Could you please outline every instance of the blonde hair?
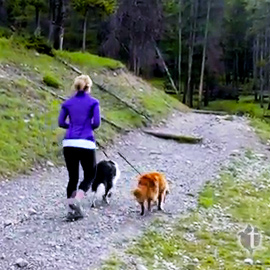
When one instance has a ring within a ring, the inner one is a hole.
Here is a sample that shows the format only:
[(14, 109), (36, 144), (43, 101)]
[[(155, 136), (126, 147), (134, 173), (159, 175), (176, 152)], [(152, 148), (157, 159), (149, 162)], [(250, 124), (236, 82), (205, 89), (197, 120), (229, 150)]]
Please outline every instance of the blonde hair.
[(91, 79), (88, 75), (81, 75), (75, 78), (73, 86), (74, 90), (79, 91), (90, 92), (91, 90), (91, 86), (92, 88), (93, 83)]

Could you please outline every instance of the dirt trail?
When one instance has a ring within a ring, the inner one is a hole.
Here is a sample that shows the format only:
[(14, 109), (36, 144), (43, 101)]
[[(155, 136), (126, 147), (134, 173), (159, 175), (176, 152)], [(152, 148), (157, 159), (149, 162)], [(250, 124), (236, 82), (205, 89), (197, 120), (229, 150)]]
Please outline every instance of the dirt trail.
[[(260, 145), (254, 133), (244, 118), (237, 118), (233, 121), (228, 121), (221, 117), (211, 115), (187, 114), (176, 113), (161, 129), (177, 132), (188, 135), (192, 134), (204, 137), (204, 142), (199, 145), (188, 145), (160, 139), (135, 131), (121, 138), (107, 151), (110, 156), (118, 162), (122, 171), (122, 176), (118, 183), (117, 191), (112, 198), (111, 205), (94, 210), (89, 207), (89, 198), (83, 203), (86, 216), (83, 220), (73, 223), (67, 223), (63, 220), (65, 212), (64, 204), (61, 198), (65, 198), (65, 190), (67, 182), (67, 174), (65, 168), (51, 170), (43, 173), (17, 179), (11, 182), (0, 182), (0, 270), (17, 269), (14, 265), (17, 259), (21, 258), (27, 261), (27, 266), (22, 269), (46, 270), (59, 269), (63, 270), (78, 269), (85, 270), (90, 269), (99, 264), (102, 257), (106, 257), (113, 248), (125, 247), (133, 237), (141, 232), (150, 221), (159, 216), (164, 216), (172, 218), (196, 205), (196, 195), (205, 181), (212, 179), (217, 173), (221, 165), (228, 160), (229, 156), (233, 151), (245, 148), (258, 148)], [(154, 170), (163, 171), (172, 182), (171, 187), (172, 192), (167, 199), (165, 207), (167, 214), (152, 213), (149, 217), (139, 218), (139, 207), (135, 204), (130, 191), (137, 184), (134, 180), (136, 173), (117, 155), (117, 151), (121, 151), (141, 172)], [(103, 154), (98, 152), (98, 159), (104, 158)], [(189, 195), (194, 193), (194, 197)]]

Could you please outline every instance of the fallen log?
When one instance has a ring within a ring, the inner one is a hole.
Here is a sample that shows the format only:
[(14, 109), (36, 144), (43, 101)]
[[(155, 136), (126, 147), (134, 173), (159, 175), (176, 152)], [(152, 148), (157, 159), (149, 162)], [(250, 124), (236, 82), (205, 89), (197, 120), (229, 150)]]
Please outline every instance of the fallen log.
[(143, 130), (143, 132), (149, 135), (151, 135), (159, 138), (171, 140), (174, 140), (180, 143), (197, 144), (202, 142), (203, 140), (203, 138), (191, 136), (189, 136), (177, 134), (164, 133), (159, 131)]
[[(138, 110), (133, 106), (127, 102), (125, 101), (120, 97), (116, 94), (108, 90), (104, 85), (99, 83), (92, 79), (93, 83), (102, 91), (107, 93), (112, 96), (118, 100), (133, 111), (143, 117), (149, 121), (151, 121), (151, 119), (146, 115)], [(83, 73), (77, 68), (66, 61), (58, 57), (55, 58), (65, 65), (70, 68), (75, 72), (80, 75)]]
[(228, 115), (228, 113), (223, 111), (219, 111), (203, 110), (199, 110), (193, 109), (192, 111), (193, 113), (202, 114), (206, 114), (221, 115)]
[(77, 68), (61, 58), (55, 56), (55, 60), (56, 59), (71, 69), (76, 73), (79, 75), (80, 75), (84, 74)]
[(125, 101), (116, 94), (108, 90), (105, 86), (94, 81), (93, 82), (100, 90), (105, 92), (109, 94), (118, 100), (133, 111), (137, 114), (138, 114), (146, 119), (151, 122), (151, 120), (147, 115), (142, 112), (141, 112), (138, 110), (133, 106), (127, 102)]

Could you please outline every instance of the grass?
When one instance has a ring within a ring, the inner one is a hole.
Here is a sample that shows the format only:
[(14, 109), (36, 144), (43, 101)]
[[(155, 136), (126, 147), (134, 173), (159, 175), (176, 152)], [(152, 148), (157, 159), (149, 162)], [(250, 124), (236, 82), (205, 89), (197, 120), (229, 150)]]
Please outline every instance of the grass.
[(212, 110), (215, 111), (225, 111), (231, 114), (248, 114), (249, 116), (262, 118), (264, 113), (263, 109), (260, 108), (260, 104), (256, 102), (254, 102), (254, 97), (252, 96), (247, 96), (243, 97), (240, 97), (239, 103), (233, 100), (218, 100), (210, 102), (208, 107), (206, 109)]
[(269, 143), (270, 137), (270, 126), (269, 122), (263, 119), (255, 118), (251, 118), (250, 122), (251, 124), (254, 128), (257, 134), (261, 139), (263, 143)]
[(77, 65), (82, 66), (93, 69), (101, 69), (105, 68), (108, 69), (114, 69), (123, 68), (124, 66), (121, 62), (111, 59), (97, 56), (89, 53), (75, 52), (74, 52), (61, 51), (57, 52), (57, 55), (62, 58)]
[(214, 204), (214, 191), (212, 187), (208, 185), (208, 186), (204, 187), (206, 188), (200, 193), (198, 204), (199, 202), (199, 206), (206, 208), (209, 208), (213, 206)]
[(147, 81), (155, 87), (159, 89), (162, 89), (163, 91), (164, 87), (164, 82), (165, 82), (163, 78), (154, 78), (150, 79)]
[[(35, 98), (31, 97), (31, 99), (22, 92), (17, 96), (16, 90), (21, 89), (22, 86), (21, 81), (17, 86), (11, 85), (6, 85), (1, 87), (0, 104), (1, 111), (0, 114), (0, 119), (1, 123), (0, 128), (1, 135), (0, 142), (0, 175), (10, 176), (14, 172), (24, 172), (34, 164), (35, 164), (42, 160), (52, 160), (54, 163), (59, 156), (58, 149), (58, 139), (59, 131), (55, 127), (56, 125), (54, 117), (57, 113), (59, 108), (59, 103), (51, 98), (51, 96), (37, 91), (33, 94)], [(39, 100), (44, 100), (41, 106)], [(27, 94), (31, 94), (30, 90)]]
[(120, 260), (116, 257), (115, 256), (111, 256), (111, 258), (106, 261), (102, 267), (101, 270), (115, 270), (124, 269), (122, 270), (126, 269), (126, 267), (125, 263)]
[[(243, 158), (239, 159), (238, 158), (222, 171), (219, 179), (214, 182), (207, 183), (204, 189), (199, 195), (199, 201), (198, 208), (186, 216), (170, 222), (161, 221), (153, 223), (140, 239), (125, 252), (126, 256), (131, 256), (136, 260), (143, 260), (143, 264), (150, 270), (181, 269), (200, 269), (204, 270), (213, 269), (239, 270), (248, 269), (265, 269), (270, 266), (270, 237), (269, 222), (270, 214), (269, 210), (270, 186), (270, 167), (268, 163), (250, 151), (248, 151)], [(244, 229), (249, 224), (258, 228), (263, 237), (262, 246), (251, 255), (239, 244), (238, 233)], [(250, 267), (244, 263), (244, 259), (252, 257), (254, 264)], [(124, 269), (135, 269), (127, 267)]]
[[(235, 101), (229, 100), (219, 100), (210, 102), (208, 107), (204, 109), (216, 111), (225, 111), (230, 114), (234, 114), (247, 115), (250, 117), (250, 123), (254, 128), (257, 134), (261, 139), (263, 143), (267, 143), (270, 139), (270, 123), (268, 119), (264, 117), (265, 110), (261, 108), (259, 103), (254, 101), (254, 96), (246, 96), (244, 97), (240, 97), (239, 104)], [(266, 107), (266, 103), (264, 106)]]
[[(16, 39), (0, 38), (0, 118), (1, 123), (0, 130), (1, 134), (0, 141), (0, 177), (11, 178), (16, 174), (28, 172), (31, 167), (39, 164), (44, 165), (48, 159), (55, 164), (62, 164), (63, 160), (61, 149), (61, 141), (65, 131), (58, 128), (57, 123), (58, 114), (60, 109), (61, 101), (45, 91), (40, 90), (38, 86), (43, 84), (49, 89), (62, 96), (67, 97), (73, 94), (71, 86), (77, 74), (56, 59), (47, 55), (39, 54), (32, 50), (28, 50)], [(110, 70), (124, 67), (120, 62), (110, 59), (100, 57), (86, 53), (54, 52), (59, 56), (63, 57), (98, 81), (103, 82), (109, 89), (141, 111), (155, 120), (159, 121), (167, 116), (173, 109), (186, 110), (186, 107), (161, 91), (153, 87), (144, 81), (130, 74), (123, 70), (117, 75)], [(107, 93), (102, 92), (98, 87), (93, 86), (92, 95), (100, 100), (102, 115), (122, 128), (129, 129), (140, 127), (145, 123), (145, 119), (129, 109), (115, 98)], [(103, 146), (117, 136), (118, 131), (106, 123), (102, 123), (95, 136)], [(133, 84), (127, 84), (127, 80), (131, 80)]]

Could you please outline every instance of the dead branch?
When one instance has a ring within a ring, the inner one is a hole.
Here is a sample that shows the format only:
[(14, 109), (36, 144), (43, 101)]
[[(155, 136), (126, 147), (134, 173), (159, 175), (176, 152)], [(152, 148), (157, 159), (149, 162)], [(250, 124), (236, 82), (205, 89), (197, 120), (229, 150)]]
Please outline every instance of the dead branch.
[(160, 138), (164, 139), (173, 140), (174, 140), (180, 143), (198, 144), (198, 143), (202, 142), (203, 138), (182, 135), (174, 134), (165, 133), (157, 131), (143, 130), (144, 133)]
[(192, 110), (193, 113), (202, 114), (206, 114), (221, 115), (228, 115), (228, 113), (223, 111), (218, 111), (202, 110), (194, 110), (196, 109)]
[(179, 95), (179, 92), (177, 88), (176, 87), (171, 75), (164, 59), (160, 50), (156, 44), (155, 42), (155, 49), (158, 55), (158, 56), (162, 62), (164, 68), (166, 72), (172, 86), (176, 94)]
[(118, 100), (122, 103), (124, 104), (133, 111), (141, 116), (142, 116), (148, 120), (149, 121), (151, 121), (151, 119), (146, 115), (142, 112), (139, 111), (133, 106), (119, 97), (119, 96), (112, 92), (108, 90), (105, 86), (94, 81), (93, 82), (100, 90), (105, 92), (109, 94)]
[(56, 56), (55, 57), (56, 59), (65, 65), (70, 68), (76, 73), (79, 75), (82, 75), (82, 72), (77, 68), (66, 61)]
[[(118, 100), (126, 106), (132, 110), (136, 113), (145, 118), (149, 121), (151, 121), (151, 119), (146, 115), (138, 110), (133, 106), (127, 102), (125, 101), (116, 94), (110, 91), (102, 84), (97, 83), (97, 82), (92, 79), (94, 84), (101, 90), (109, 94)], [(58, 57), (55, 58), (65, 65), (70, 68), (75, 72), (80, 75), (83, 73), (77, 68), (66, 61)]]

